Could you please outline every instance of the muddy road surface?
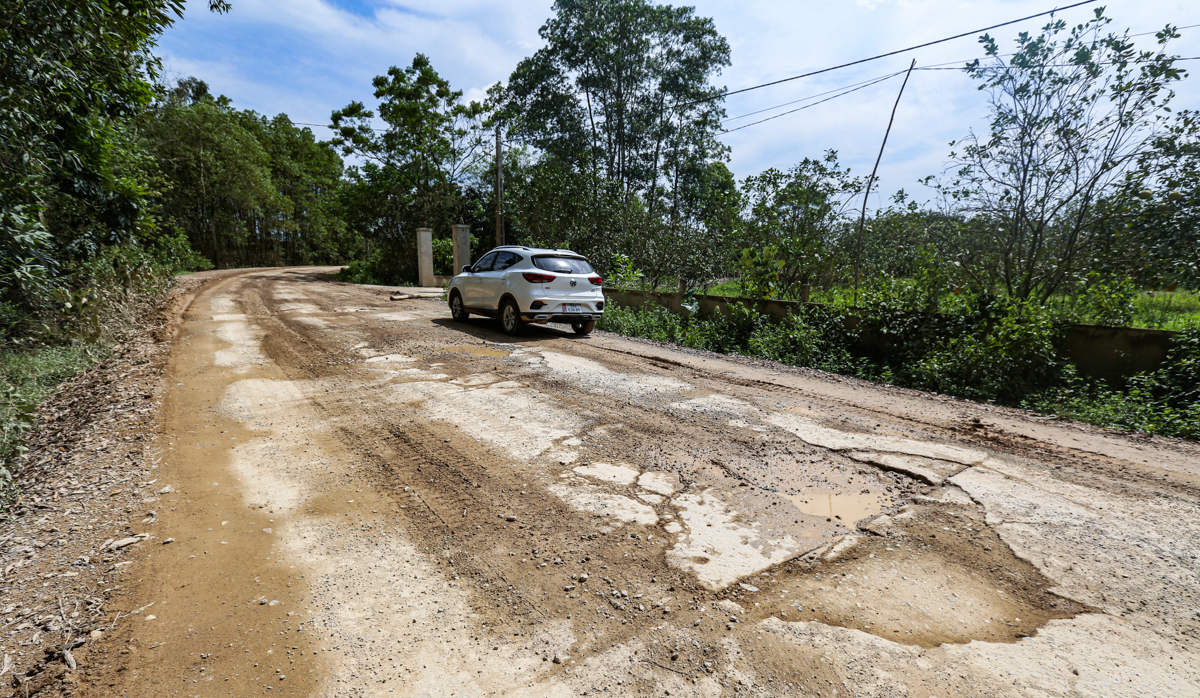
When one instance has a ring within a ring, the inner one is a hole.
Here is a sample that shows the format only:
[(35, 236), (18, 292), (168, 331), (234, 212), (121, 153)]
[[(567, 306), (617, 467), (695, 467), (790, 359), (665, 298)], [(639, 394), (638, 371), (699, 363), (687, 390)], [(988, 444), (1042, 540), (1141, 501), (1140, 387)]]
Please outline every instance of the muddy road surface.
[(135, 594), (150, 615), (109, 638), (109, 672), (84, 693), (117, 696), (939, 696), (1200, 696), (1200, 562), (1200, 459), (1189, 445), (1124, 437), (1004, 410), (798, 370), (665, 348), (602, 334), (580, 338), (551, 325), (506, 338), (485, 318), (457, 325), (439, 300), (389, 301), (386, 290), (328, 282), (319, 268), (249, 272), (213, 281), (193, 298), (175, 337), (159, 436), (164, 448), (155, 539), (137, 564)]

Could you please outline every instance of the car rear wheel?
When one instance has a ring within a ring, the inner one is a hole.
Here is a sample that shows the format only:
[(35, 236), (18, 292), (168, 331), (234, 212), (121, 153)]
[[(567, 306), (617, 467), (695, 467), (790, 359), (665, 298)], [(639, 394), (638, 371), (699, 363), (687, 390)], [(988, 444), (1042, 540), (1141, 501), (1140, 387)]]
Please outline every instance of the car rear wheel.
[(587, 321), (573, 322), (571, 325), (573, 330), (577, 335), (584, 336), (592, 332), (595, 327), (596, 321), (594, 320)]
[(456, 291), (451, 293), (450, 300), (450, 307), (453, 319), (458, 322), (467, 322), (470, 313), (466, 311), (463, 305), (461, 295)]
[(502, 331), (507, 335), (516, 335), (523, 323), (520, 319), (520, 314), (516, 303), (511, 299), (506, 299), (502, 305), (500, 315), (500, 322)]

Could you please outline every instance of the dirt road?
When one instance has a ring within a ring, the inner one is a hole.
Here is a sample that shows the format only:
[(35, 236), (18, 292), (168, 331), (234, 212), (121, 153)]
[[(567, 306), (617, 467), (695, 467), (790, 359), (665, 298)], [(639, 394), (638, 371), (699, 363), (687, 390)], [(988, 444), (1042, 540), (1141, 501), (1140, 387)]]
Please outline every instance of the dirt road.
[(650, 696), (1070, 696), (1199, 695), (1200, 458), (1191, 446), (1116, 436), (994, 408), (752, 362), (677, 351), (600, 334), (582, 339), (553, 328), (533, 328), (510, 340), (483, 318), (456, 325), (440, 301), (388, 301), (384, 290), (326, 282), (318, 269), (249, 272), (215, 281), (194, 298), (176, 335), (160, 422), (162, 496), (152, 534), (170, 545), (145, 546), (134, 596), (154, 614), (110, 635), (107, 674), (83, 689), (86, 695), (537, 696), (613, 695)]

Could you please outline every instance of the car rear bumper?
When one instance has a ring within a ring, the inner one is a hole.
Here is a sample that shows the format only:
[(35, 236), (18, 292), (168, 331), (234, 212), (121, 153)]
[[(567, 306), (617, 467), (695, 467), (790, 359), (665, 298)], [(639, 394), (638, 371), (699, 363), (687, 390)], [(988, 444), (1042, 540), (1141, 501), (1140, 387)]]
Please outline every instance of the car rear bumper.
[(542, 313), (534, 311), (521, 314), (521, 321), (541, 324), (552, 323), (570, 323), (594, 321), (600, 320), (603, 314), (602, 312), (590, 312), (574, 314), (554, 313)]

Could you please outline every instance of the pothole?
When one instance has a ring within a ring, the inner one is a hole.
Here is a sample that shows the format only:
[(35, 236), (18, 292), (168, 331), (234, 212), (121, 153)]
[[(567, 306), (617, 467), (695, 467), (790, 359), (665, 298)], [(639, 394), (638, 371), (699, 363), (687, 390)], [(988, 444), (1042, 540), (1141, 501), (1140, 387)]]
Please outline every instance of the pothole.
[(1053, 582), (1013, 553), (986, 524), (976, 506), (912, 505), (896, 516), (881, 516), (866, 527), (873, 533), (832, 560), (794, 561), (764, 575), (746, 579), (758, 589), (752, 593), (742, 586), (732, 587), (727, 594), (745, 607), (750, 618), (774, 616), (785, 621), (804, 621), (857, 629), (895, 642), (931, 647), (946, 643), (961, 644), (973, 641), (1012, 642), (1035, 634), (1048, 620), (1073, 617), (1092, 609), (1050, 593)]
[(476, 345), (460, 345), (456, 346), (439, 347), (437, 351), (443, 351), (456, 354), (467, 355), (475, 357), (481, 357), (502, 358), (510, 355), (512, 351), (505, 349), (501, 349), (493, 347)]

